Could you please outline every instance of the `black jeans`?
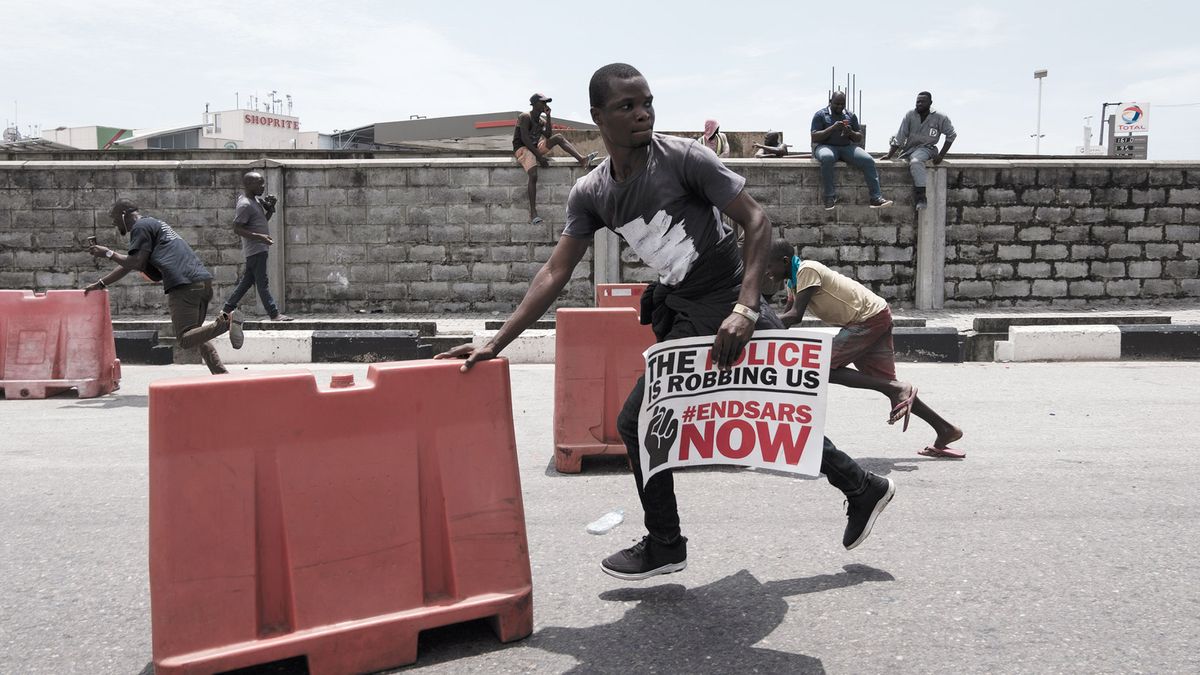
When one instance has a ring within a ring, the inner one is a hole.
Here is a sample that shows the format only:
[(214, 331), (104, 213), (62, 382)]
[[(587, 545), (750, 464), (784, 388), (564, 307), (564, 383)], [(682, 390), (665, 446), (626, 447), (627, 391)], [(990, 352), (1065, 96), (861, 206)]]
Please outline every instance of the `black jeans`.
[[(672, 470), (668, 469), (656, 474), (643, 487), (638, 429), (638, 416), (643, 402), (644, 390), (644, 375), (638, 381), (626, 401), (617, 419), (617, 428), (627, 448), (644, 513), (644, 523), (651, 537), (663, 544), (672, 544), (681, 534), (679, 514), (674, 489)], [(835, 446), (831, 440), (825, 437), (821, 465), (821, 471), (830, 483), (848, 496), (854, 496), (865, 490), (867, 474), (854, 460)]]
[(279, 310), (269, 290), (267, 269), (268, 251), (246, 257), (244, 273), (232, 293), (224, 304), (224, 311), (228, 313), (236, 309), (244, 295), (252, 286), (256, 287), (260, 299), (269, 316), (273, 318), (279, 315)]

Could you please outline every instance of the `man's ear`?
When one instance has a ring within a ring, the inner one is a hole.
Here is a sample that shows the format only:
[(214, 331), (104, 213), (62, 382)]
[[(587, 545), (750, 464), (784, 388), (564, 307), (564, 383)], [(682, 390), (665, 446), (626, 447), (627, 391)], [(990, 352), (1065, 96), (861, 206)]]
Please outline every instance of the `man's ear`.
[(599, 114), (599, 110), (594, 106), (589, 108), (591, 118), (594, 124), (598, 126), (602, 126)]

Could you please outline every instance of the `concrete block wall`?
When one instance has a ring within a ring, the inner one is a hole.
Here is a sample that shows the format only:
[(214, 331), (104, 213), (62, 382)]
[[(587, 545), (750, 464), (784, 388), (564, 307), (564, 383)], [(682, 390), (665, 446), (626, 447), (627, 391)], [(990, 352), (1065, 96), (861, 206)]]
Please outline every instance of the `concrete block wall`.
[[(565, 204), (568, 192), (581, 170), (563, 163), (540, 171), (538, 197), (541, 225), (529, 224), (525, 173), (511, 162), (488, 159), (422, 162), (370, 162), (289, 164), (286, 172), (287, 266), (288, 302), (294, 311), (343, 312), (358, 306), (406, 312), (512, 311), (535, 273), (547, 260), (565, 224)], [(592, 297), (590, 257), (580, 265), (559, 303), (570, 306), (589, 304)]]
[[(113, 269), (111, 263), (95, 259), (85, 252), (86, 238), (95, 234), (101, 244), (121, 251), (127, 240), (120, 238), (107, 214), (117, 196), (132, 198), (142, 210), (171, 224), (196, 250), (215, 277), (219, 296), (233, 288), (243, 259), (238, 238), (231, 230), (233, 207), (242, 173), (262, 162), (197, 162), (20, 162), (0, 163), (0, 287), (43, 290), (82, 287)], [(162, 286), (144, 281), (132, 273), (110, 290), (113, 314), (165, 313)]]
[(1197, 260), (1200, 256), (1200, 167), (1176, 162), (991, 162), (947, 163), (944, 306), (1083, 306), (1099, 301), (1112, 303), (1200, 297)]
[[(565, 158), (542, 172), (539, 187), (541, 226), (528, 224), (524, 174), (511, 160), (480, 159), (0, 162), (0, 288), (79, 288), (110, 269), (81, 250), (94, 230), (103, 244), (120, 245), (106, 212), (117, 196), (127, 196), (177, 229), (216, 276), (216, 303), (230, 291), (244, 261), (230, 223), (241, 174), (254, 168), (264, 171), (281, 207), (271, 226), (278, 242), (272, 252), (272, 289), (290, 312), (348, 312), (376, 308), (388, 312), (509, 312), (515, 307), (535, 272), (549, 255), (564, 225), (566, 196), (581, 171)], [(733, 159), (728, 166), (747, 177), (747, 189), (764, 207), (778, 235), (797, 245), (802, 256), (820, 260), (866, 283), (895, 304), (912, 305), (916, 286), (933, 290), (946, 306), (1075, 305), (1200, 297), (1200, 165), (1178, 162), (950, 160), (930, 172), (939, 188), (931, 193), (932, 208), (919, 217), (912, 207), (911, 178), (902, 164), (879, 163), (884, 194), (897, 202), (891, 209), (870, 210), (862, 174), (840, 163), (836, 170), (840, 207), (830, 212), (822, 209), (818, 166), (809, 159)], [(578, 267), (559, 305), (589, 306), (594, 281), (646, 281), (655, 275), (631, 254), (613, 245)], [(161, 287), (130, 277), (112, 289), (114, 315), (164, 314)], [(241, 306), (253, 315), (262, 311), (253, 291)], [(945, 253), (945, 263), (921, 252)]]

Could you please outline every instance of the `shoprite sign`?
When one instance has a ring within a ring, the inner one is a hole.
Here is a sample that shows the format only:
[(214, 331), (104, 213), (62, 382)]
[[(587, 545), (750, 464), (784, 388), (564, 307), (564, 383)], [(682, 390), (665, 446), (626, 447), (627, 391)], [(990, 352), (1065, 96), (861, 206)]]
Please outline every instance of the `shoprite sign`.
[(249, 124), (267, 126), (279, 128), (299, 130), (300, 124), (299, 119), (287, 119), (270, 116), (247, 113), (244, 116), (244, 123)]

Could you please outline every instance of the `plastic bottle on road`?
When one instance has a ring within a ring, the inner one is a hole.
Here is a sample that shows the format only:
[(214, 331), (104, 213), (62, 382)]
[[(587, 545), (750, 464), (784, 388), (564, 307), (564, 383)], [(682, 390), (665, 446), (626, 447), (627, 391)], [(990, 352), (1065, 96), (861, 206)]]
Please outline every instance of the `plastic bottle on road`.
[(624, 517), (624, 513), (623, 509), (616, 509), (609, 512), (586, 526), (586, 531), (591, 534), (598, 535), (606, 534), (623, 522)]

